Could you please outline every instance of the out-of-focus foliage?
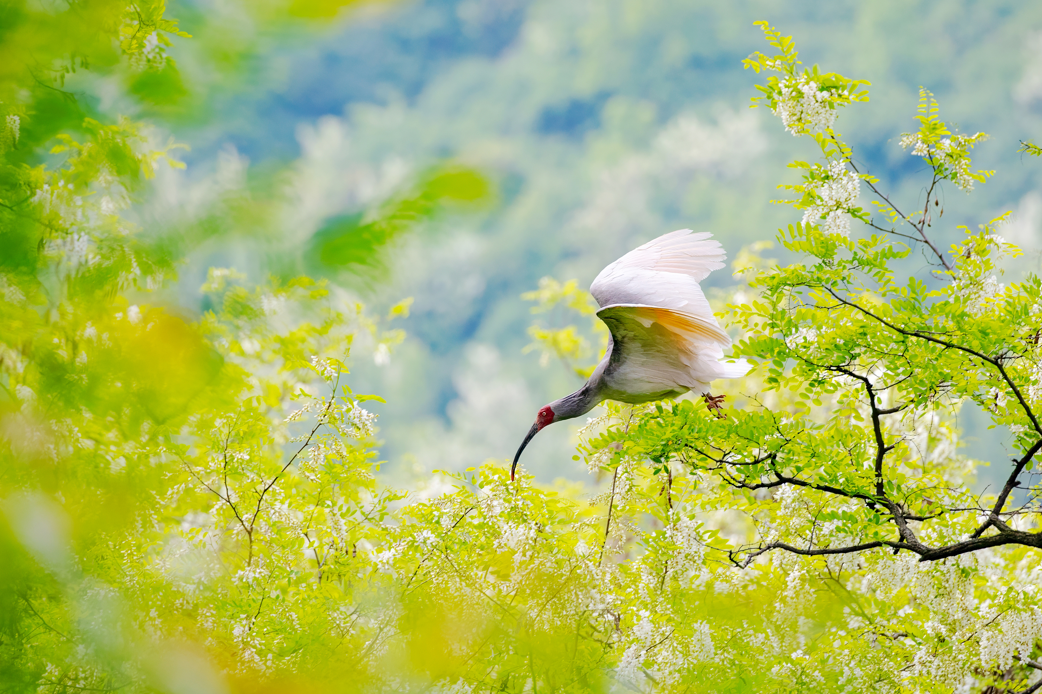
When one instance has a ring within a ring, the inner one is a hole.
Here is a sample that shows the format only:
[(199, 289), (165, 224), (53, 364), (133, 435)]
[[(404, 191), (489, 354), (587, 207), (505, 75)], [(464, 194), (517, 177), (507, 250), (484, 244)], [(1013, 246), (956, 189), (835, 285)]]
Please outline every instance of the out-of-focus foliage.
[[(490, 198), (486, 179), (454, 163), (417, 176), (346, 221), (318, 213), (310, 221), (325, 232), (308, 247), (284, 227), (288, 194), (277, 171), (256, 184), (220, 191), (191, 228), (139, 228), (127, 221), (148, 181), (177, 151), (140, 122), (85, 112), (84, 99), (54, 92), (72, 116), (46, 105), (71, 45), (47, 43), (49, 80), (14, 71), (5, 119), (0, 251), (0, 684), (12, 692), (503, 691), (979, 691), (989, 683), (1021, 687), (1034, 666), (1041, 629), (1035, 550), (1009, 545), (916, 565), (909, 531), (926, 543), (960, 542), (972, 512), (916, 520), (958, 501), (973, 464), (956, 454), (953, 400), (966, 394), (1020, 427), (1026, 401), (981, 390), (1026, 383), (1028, 346), (969, 364), (938, 348), (918, 370), (857, 371), (866, 380), (827, 378), (820, 365), (839, 355), (848, 369), (868, 369), (871, 347), (885, 347), (879, 361), (907, 356), (906, 344), (867, 313), (876, 312), (926, 334), (938, 326), (986, 351), (1024, 325), (1025, 290), (999, 288), (989, 274), (998, 240), (978, 233), (960, 247), (950, 284), (895, 283), (898, 249), (885, 237), (854, 241), (841, 233), (865, 215), (847, 189), (871, 178), (850, 175), (848, 149), (830, 137), (817, 138), (829, 165), (807, 165), (796, 204), (808, 217), (779, 241), (802, 258), (794, 266), (760, 260), (738, 308), (749, 356), (780, 355), (741, 386), (761, 394), (723, 421), (686, 402), (639, 408), (609, 407), (583, 434), (581, 456), (594, 473), (607, 473), (605, 493), (589, 502), (578, 487), (540, 488), (525, 474), (513, 485), (499, 464), (438, 476), (411, 495), (379, 482), (372, 399), (352, 390), (351, 355), (385, 360), (404, 335), (385, 323), (409, 315), (408, 300), (377, 322), (339, 285), (287, 271), (317, 258), (342, 273), (377, 266), (373, 255), (434, 213)], [(193, 104), (193, 80), (177, 78), (158, 30), (173, 29), (161, 9), (124, 3), (45, 10), (19, 5), (28, 38), (81, 21), (59, 39), (87, 41), (75, 77), (113, 80), (142, 102)], [(230, 268), (210, 268), (202, 288), (206, 310), (199, 316), (173, 302), (169, 286), (188, 254), (218, 235), (270, 241), (284, 271), (260, 283)], [(886, 430), (895, 460), (879, 493), (875, 471), (860, 468), (873, 443), (860, 387), (908, 376), (892, 389), (919, 398)], [(922, 138), (935, 180), (966, 187), (969, 142), (940, 138), (927, 106)], [(544, 353), (565, 356), (577, 370), (599, 353), (578, 331), (543, 329), (532, 334)], [(887, 541), (889, 549), (811, 559), (778, 550), (740, 569), (764, 541), (824, 549), (860, 540)], [(591, 307), (576, 284), (547, 281), (532, 296), (540, 309), (569, 308), (588, 318)], [(813, 487), (769, 477), (778, 471), (711, 456), (755, 447), (792, 457), (783, 472)], [(245, 11), (267, 22), (279, 12), (326, 17), (341, 4), (275, 4)], [(831, 321), (817, 314), (821, 278), (849, 301)], [(617, 102), (605, 111), (626, 129), (648, 121), (641, 105)], [(663, 148), (707, 141), (700, 125), (679, 120)], [(979, 538), (997, 537), (1019, 522), (998, 506)], [(928, 237), (929, 205), (923, 216), (884, 216)], [(812, 70), (805, 84), (853, 84)], [(813, 129), (821, 109), (800, 115), (800, 131)], [(910, 525), (894, 536), (884, 514)], [(799, 340), (805, 322), (815, 324), (815, 340)], [(1017, 432), (1029, 451), (1037, 427)], [(864, 269), (872, 290), (848, 279)], [(836, 489), (863, 495), (835, 502)], [(248, 54), (229, 37), (228, 54)], [(630, 161), (645, 176), (652, 163)]]
[(368, 215), (352, 215), (330, 219), (311, 239), (318, 262), (317, 271), (347, 268), (355, 278), (364, 273), (371, 277), (376, 271), (385, 270), (382, 251), (418, 223), (433, 216), (447, 206), (473, 205), (487, 202), (493, 196), (488, 181), (474, 170), (456, 167), (443, 167), (423, 175), (413, 189), (391, 199)]
[[(354, 346), (384, 359), (403, 334), (379, 326), (341, 289), (305, 277), (254, 286), (233, 270), (212, 270), (203, 288), (210, 311), (200, 318), (172, 302), (168, 288), (188, 252), (208, 237), (237, 232), (244, 215), (220, 217), (220, 224), (180, 238), (163, 228), (143, 229), (128, 221), (160, 165), (181, 168), (177, 143), (157, 144), (155, 125), (97, 110), (96, 94), (123, 89), (142, 104), (180, 98), (182, 83), (167, 52), (172, 36), (188, 38), (158, 3), (98, 2), (48, 8), (35, 3), (6, 3), (0, 28), (0, 309), (0, 586), (0, 687), (5, 691), (223, 691), (225, 674), (246, 673), (243, 688), (249, 691), (262, 663), (234, 646), (242, 631), (219, 632), (206, 621), (207, 608), (222, 619), (236, 614), (258, 592), (236, 578), (260, 566), (282, 568), (251, 609), (255, 622), (277, 583), (290, 594), (301, 595), (298, 580), (309, 561), (301, 543), (315, 545), (314, 559), (325, 569), (330, 542), (353, 542), (352, 530), (380, 522), (394, 494), (375, 487), (372, 419), (346, 384), (345, 357)], [(387, 236), (356, 253), (356, 263), (371, 262), (383, 244), (435, 214), (447, 202), (472, 203), (490, 194), (483, 177), (455, 165), (438, 170), (367, 221)], [(408, 315), (408, 300), (391, 309), (388, 319)], [(307, 599), (308, 614), (328, 616), (320, 604)]]
[[(582, 379), (588, 378), (599, 360), (592, 358), (603, 356), (604, 348), (599, 345), (595, 348), (590, 339), (582, 335), (574, 324), (555, 329), (534, 324), (528, 329), (533, 341), (524, 351), (539, 350), (544, 366), (552, 356), (560, 359)], [(536, 303), (531, 310), (538, 314), (548, 313), (561, 306), (590, 320), (592, 334), (602, 343), (606, 340), (608, 332), (605, 324), (595, 315), (598, 307), (587, 290), (580, 289), (575, 279), (562, 283), (550, 277), (540, 279), (538, 290), (523, 294), (522, 298)]]

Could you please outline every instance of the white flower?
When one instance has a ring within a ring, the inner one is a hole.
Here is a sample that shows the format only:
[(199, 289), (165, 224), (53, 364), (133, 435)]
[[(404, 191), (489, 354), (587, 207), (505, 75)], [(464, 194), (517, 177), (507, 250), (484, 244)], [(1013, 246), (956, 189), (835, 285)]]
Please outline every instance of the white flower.
[(654, 643), (655, 628), (650, 619), (650, 611), (642, 610), (637, 613), (640, 618), (628, 635), (627, 640), (632, 642), (625, 651), (617, 667), (617, 674), (620, 680), (632, 683), (639, 682), (638, 674), (647, 649)]
[(379, 570), (390, 571), (393, 569), (393, 563), (397, 558), (401, 551), (399, 547), (393, 546), (381, 552), (374, 553), (372, 558), (376, 563)]
[(375, 425), (376, 415), (362, 408), (355, 404), (347, 414), (348, 421), (355, 430), (357, 438), (368, 438), (375, 435)]
[(373, 356), (374, 364), (381, 367), (389, 364), (391, 360), (390, 357), (390, 351), (386, 344), (380, 343), (376, 349)]
[(313, 368), (325, 379), (331, 381), (336, 379), (339, 374), (339, 369), (332, 359), (322, 359), (316, 356), (312, 356), (310, 362)]
[(1010, 668), (1015, 656), (1024, 661), (1030, 658), (1035, 642), (1042, 634), (1042, 612), (1036, 607), (1021, 611), (1010, 610), (994, 621), (990, 629), (985, 630), (980, 639), (980, 661), (986, 668), (996, 663), (1000, 669)]
[(1005, 285), (999, 282), (996, 276), (990, 273), (978, 278), (973, 277), (971, 273), (963, 272), (956, 275), (950, 289), (953, 298), (961, 298), (966, 302), (967, 310), (975, 315), (979, 315), (987, 309), (989, 303), (993, 303), (996, 297), (1005, 290)]
[(526, 524), (504, 523), (501, 527), (501, 537), (496, 543), (502, 546), (514, 550), (519, 549), (519, 547), (527, 544), (536, 536), (536, 527), (532, 524)]
[(23, 384), (20, 384), (15, 387), (15, 392), (19, 400), (21, 400), (23, 404), (27, 405), (35, 401), (36, 395), (32, 389)]
[(1031, 368), (1031, 379), (1028, 390), (1028, 397), (1033, 400), (1042, 399), (1042, 361), (1036, 361)]
[(117, 214), (119, 208), (114, 200), (110, 197), (106, 195), (101, 198), (100, 203), (100, 210), (103, 215), (113, 215)]
[(929, 153), (929, 149), (919, 133), (912, 134), (908, 133), (901, 136), (900, 143), (901, 147), (905, 149), (912, 147), (912, 152), (913, 156), (925, 157)]
[(836, 117), (836, 110), (830, 107), (830, 97), (827, 91), (819, 90), (817, 83), (804, 76), (798, 78), (790, 77), (780, 83), (781, 95), (772, 111), (776, 115), (781, 119), (787, 131), (796, 136), (807, 133), (831, 129)]
[(670, 514), (675, 518), (674, 522), (666, 527), (666, 535), (676, 547), (671, 559), (671, 572), (681, 578), (685, 578), (690, 574), (700, 573), (703, 567), (705, 548), (701, 532), (701, 523), (694, 519), (686, 518), (677, 510)]
[(418, 534), (415, 539), (420, 546), (427, 548), (433, 547), (438, 544), (438, 538), (429, 530), (425, 529)]
[(929, 157), (944, 177), (952, 181), (961, 189), (967, 192), (972, 191), (974, 182), (970, 169), (971, 162), (968, 152), (971, 147), (989, 137), (984, 133), (979, 132), (972, 135), (954, 135), (950, 138), (944, 138), (931, 148), (923, 139), (921, 133), (904, 133), (900, 140), (900, 144), (905, 150), (912, 146), (912, 156)]
[(850, 227), (849, 211), (854, 205), (858, 197), (860, 188), (860, 176), (854, 172), (847, 170), (844, 161), (834, 161), (829, 164), (827, 172), (823, 172), (823, 179), (805, 183), (805, 189), (815, 197), (816, 202), (805, 210), (802, 222), (806, 224), (819, 224), (824, 220), (822, 227), (826, 233), (848, 236)]
[(259, 564), (245, 567), (234, 575), (233, 580), (237, 583), (244, 583), (251, 584), (258, 580), (265, 578), (268, 574)]

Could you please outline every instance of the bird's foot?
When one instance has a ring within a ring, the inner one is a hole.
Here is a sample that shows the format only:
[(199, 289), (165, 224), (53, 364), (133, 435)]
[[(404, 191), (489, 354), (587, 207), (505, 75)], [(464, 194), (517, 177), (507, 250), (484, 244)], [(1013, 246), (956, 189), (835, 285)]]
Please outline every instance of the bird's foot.
[(708, 393), (702, 395), (708, 409), (713, 412), (718, 419), (723, 419), (725, 416), (722, 411), (722, 404), (725, 400), (725, 395), (719, 395), (715, 396)]

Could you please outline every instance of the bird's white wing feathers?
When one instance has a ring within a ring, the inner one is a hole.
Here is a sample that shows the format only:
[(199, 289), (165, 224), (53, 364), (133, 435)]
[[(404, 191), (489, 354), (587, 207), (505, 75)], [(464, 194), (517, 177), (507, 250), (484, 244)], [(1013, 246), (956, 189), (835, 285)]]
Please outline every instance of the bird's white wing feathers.
[(733, 378), (745, 375), (750, 366), (743, 360), (733, 363), (723, 362), (723, 348), (730, 345), (730, 339), (719, 326), (698, 283), (713, 270), (724, 267), (725, 254), (720, 244), (707, 232), (697, 233), (684, 229), (666, 234), (639, 247), (606, 267), (591, 284), (591, 292), (601, 308), (597, 315), (606, 323), (612, 334), (612, 353), (604, 373), (606, 397), (629, 402), (645, 401), (640, 394), (651, 395), (658, 392), (693, 390), (707, 393), (709, 381), (721, 378)]
[[(622, 401), (642, 402), (641, 395), (650, 395), (670, 391), (682, 392), (689, 389), (705, 393), (710, 382), (719, 378), (740, 377), (748, 371), (749, 365), (742, 360), (736, 363), (723, 362), (723, 348), (730, 344), (730, 338), (711, 320), (665, 308), (640, 305), (616, 305), (601, 309), (597, 314), (610, 329), (612, 336), (612, 351), (604, 375), (605, 396)], [(626, 395), (638, 397), (629, 400)]]
[(713, 270), (724, 267), (725, 254), (720, 244), (708, 232), (694, 233), (686, 228), (666, 234), (646, 243), (615, 261), (602, 270), (592, 283), (590, 291), (601, 307), (626, 303), (657, 306), (675, 309), (698, 315), (711, 316), (712, 312), (698, 283)]

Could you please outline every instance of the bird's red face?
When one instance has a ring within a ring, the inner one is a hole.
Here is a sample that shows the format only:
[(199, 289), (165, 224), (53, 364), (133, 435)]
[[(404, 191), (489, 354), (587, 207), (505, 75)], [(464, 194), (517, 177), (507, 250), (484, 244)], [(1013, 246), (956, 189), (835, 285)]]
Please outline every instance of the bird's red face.
[(543, 428), (555, 421), (556, 415), (548, 404), (540, 410), (534, 423), (515, 454), (511, 468), (511, 480), (514, 480), (514, 476), (518, 461), (523, 451), (531, 439)]
[(549, 405), (542, 407), (537, 416), (536, 423), (539, 431), (555, 421), (555, 414)]

